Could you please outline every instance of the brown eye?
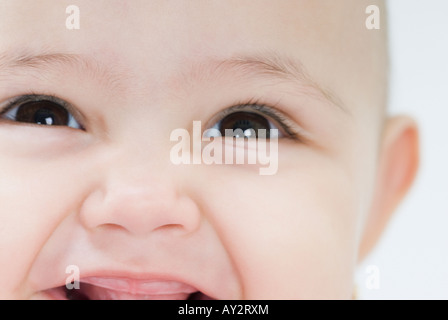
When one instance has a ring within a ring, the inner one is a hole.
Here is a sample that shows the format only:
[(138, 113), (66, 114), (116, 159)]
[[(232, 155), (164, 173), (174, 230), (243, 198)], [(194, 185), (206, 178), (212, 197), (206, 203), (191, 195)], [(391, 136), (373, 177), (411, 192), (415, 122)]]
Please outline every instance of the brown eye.
[[(215, 127), (215, 128), (219, 130), (222, 136), (226, 136), (226, 129), (232, 130), (237, 134), (233, 135), (238, 138), (258, 138), (260, 133), (259, 129), (264, 129), (266, 133), (265, 138), (269, 139), (271, 126), (270, 122), (263, 116), (259, 114), (251, 112), (235, 112), (229, 115), (228, 115), (221, 120)], [(241, 134), (236, 133), (237, 132)]]
[(77, 122), (72, 114), (62, 104), (48, 100), (43, 99), (41, 100), (25, 101), (21, 103), (14, 103), (12, 107), (7, 109), (0, 117), (21, 123), (27, 123), (46, 126), (66, 126), (81, 130), (81, 125)]
[(30, 102), (23, 104), (19, 107), (17, 111), (15, 120), (18, 122), (32, 123), (42, 125), (53, 125), (55, 126), (68, 125), (69, 117), (68, 111), (64, 108), (55, 103), (48, 101), (38, 101), (36, 102)]

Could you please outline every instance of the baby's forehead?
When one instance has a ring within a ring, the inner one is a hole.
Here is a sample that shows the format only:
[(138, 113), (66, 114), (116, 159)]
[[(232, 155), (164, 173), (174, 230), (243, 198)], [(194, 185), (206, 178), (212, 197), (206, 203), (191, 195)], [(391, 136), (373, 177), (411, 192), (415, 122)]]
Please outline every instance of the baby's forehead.
[[(64, 59), (63, 55), (79, 56), (101, 67), (96, 69), (116, 74), (127, 71), (136, 75), (144, 69), (146, 74), (152, 74), (160, 80), (169, 75), (172, 82), (194, 83), (195, 77), (204, 81), (218, 75), (231, 80), (258, 79), (270, 81), (296, 80), (313, 89), (335, 104), (343, 101), (372, 96), (371, 88), (378, 88), (378, 71), (382, 66), (378, 53), (381, 49), (372, 44), (377, 36), (365, 27), (367, 1), (346, 0), (338, 3), (323, 1), (244, 1), (204, 2), (194, 5), (184, 2), (168, 3), (164, 1), (140, 2), (130, 5), (124, 1), (106, 2), (79, 1), (75, 7), (56, 1), (45, 1), (37, 3), (18, 1), (4, 3), (0, 21), (1, 47), (23, 52), (28, 61), (39, 61), (27, 57), (40, 56), (50, 62)], [(69, 25), (73, 18), (79, 18), (79, 29), (70, 29)], [(68, 59), (69, 63), (76, 61), (83, 66), (83, 59)], [(58, 59), (47, 59), (54, 54), (62, 54)], [(29, 25), (22, 21), (33, 21)]]

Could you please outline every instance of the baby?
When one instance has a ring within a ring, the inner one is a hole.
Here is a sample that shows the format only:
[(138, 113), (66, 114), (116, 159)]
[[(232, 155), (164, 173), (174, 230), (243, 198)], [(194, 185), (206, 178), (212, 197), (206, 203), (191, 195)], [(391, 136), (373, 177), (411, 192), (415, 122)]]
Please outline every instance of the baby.
[[(388, 63), (385, 9), (382, 1), (269, 0), (182, 1), (148, 0), (0, 1), (0, 272), (0, 299), (349, 299), (353, 296), (355, 267), (374, 247), (391, 215), (411, 185), (418, 166), (418, 130), (412, 118), (387, 116)], [(213, 155), (240, 150), (247, 151), (243, 160), (247, 160), (259, 145), (250, 142), (267, 141), (267, 153), (276, 164), (268, 174), (260, 174), (268, 165), (219, 161), (203, 161), (206, 146), (214, 143)], [(371, 5), (377, 9), (379, 28), (368, 28)], [(179, 152), (186, 152), (188, 162), (172, 158)], [(225, 140), (226, 130), (241, 132)], [(176, 133), (191, 133), (191, 141)], [(199, 137), (200, 145), (187, 144)], [(177, 149), (179, 141), (187, 143)]]

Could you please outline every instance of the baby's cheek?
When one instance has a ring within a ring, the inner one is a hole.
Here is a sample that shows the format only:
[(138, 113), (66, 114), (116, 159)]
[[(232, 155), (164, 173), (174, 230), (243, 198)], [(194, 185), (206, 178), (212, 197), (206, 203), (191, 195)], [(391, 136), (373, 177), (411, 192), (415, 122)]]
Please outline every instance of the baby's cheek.
[(272, 299), (329, 298), (351, 298), (352, 278), (356, 251), (355, 247), (357, 207), (356, 195), (354, 185), (343, 171), (336, 166), (323, 160), (298, 160), (294, 166), (287, 163), (280, 164), (278, 174), (271, 176), (246, 176), (242, 173), (227, 172), (228, 185), (221, 185), (212, 190), (208, 190), (209, 199), (219, 199), (215, 211), (210, 213), (215, 220), (215, 226), (224, 237), (225, 244), (241, 276), (246, 299)]
[(70, 213), (72, 203), (67, 196), (71, 194), (70, 185), (70, 170), (59, 170), (60, 166), (55, 162), (47, 163), (31, 159), (2, 156), (0, 160), (0, 204), (0, 221), (2, 248), (0, 252), (0, 263), (1, 267), (0, 282), (0, 297), (5, 298), (11, 297), (22, 298), (28, 294), (26, 287), (21, 286), (26, 282), (27, 274), (34, 260), (47, 240), (64, 216)]

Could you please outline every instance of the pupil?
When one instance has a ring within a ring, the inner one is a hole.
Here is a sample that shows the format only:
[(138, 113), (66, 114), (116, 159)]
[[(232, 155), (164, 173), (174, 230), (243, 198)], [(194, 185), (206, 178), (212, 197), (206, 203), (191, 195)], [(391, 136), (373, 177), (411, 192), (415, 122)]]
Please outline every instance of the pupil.
[(37, 124), (51, 125), (54, 123), (54, 119), (53, 114), (50, 110), (44, 109), (39, 109), (41, 110), (37, 110), (34, 116), (34, 122)]
[[(269, 130), (270, 126), (269, 122), (265, 117), (255, 113), (247, 112), (236, 112), (231, 114), (224, 118), (221, 122), (221, 133), (224, 137), (225, 133), (225, 129), (229, 129), (233, 130), (233, 136), (239, 138), (255, 138), (259, 136), (259, 130), (262, 129), (266, 130), (266, 138), (269, 138)], [(234, 132), (239, 128), (240, 133)]]

